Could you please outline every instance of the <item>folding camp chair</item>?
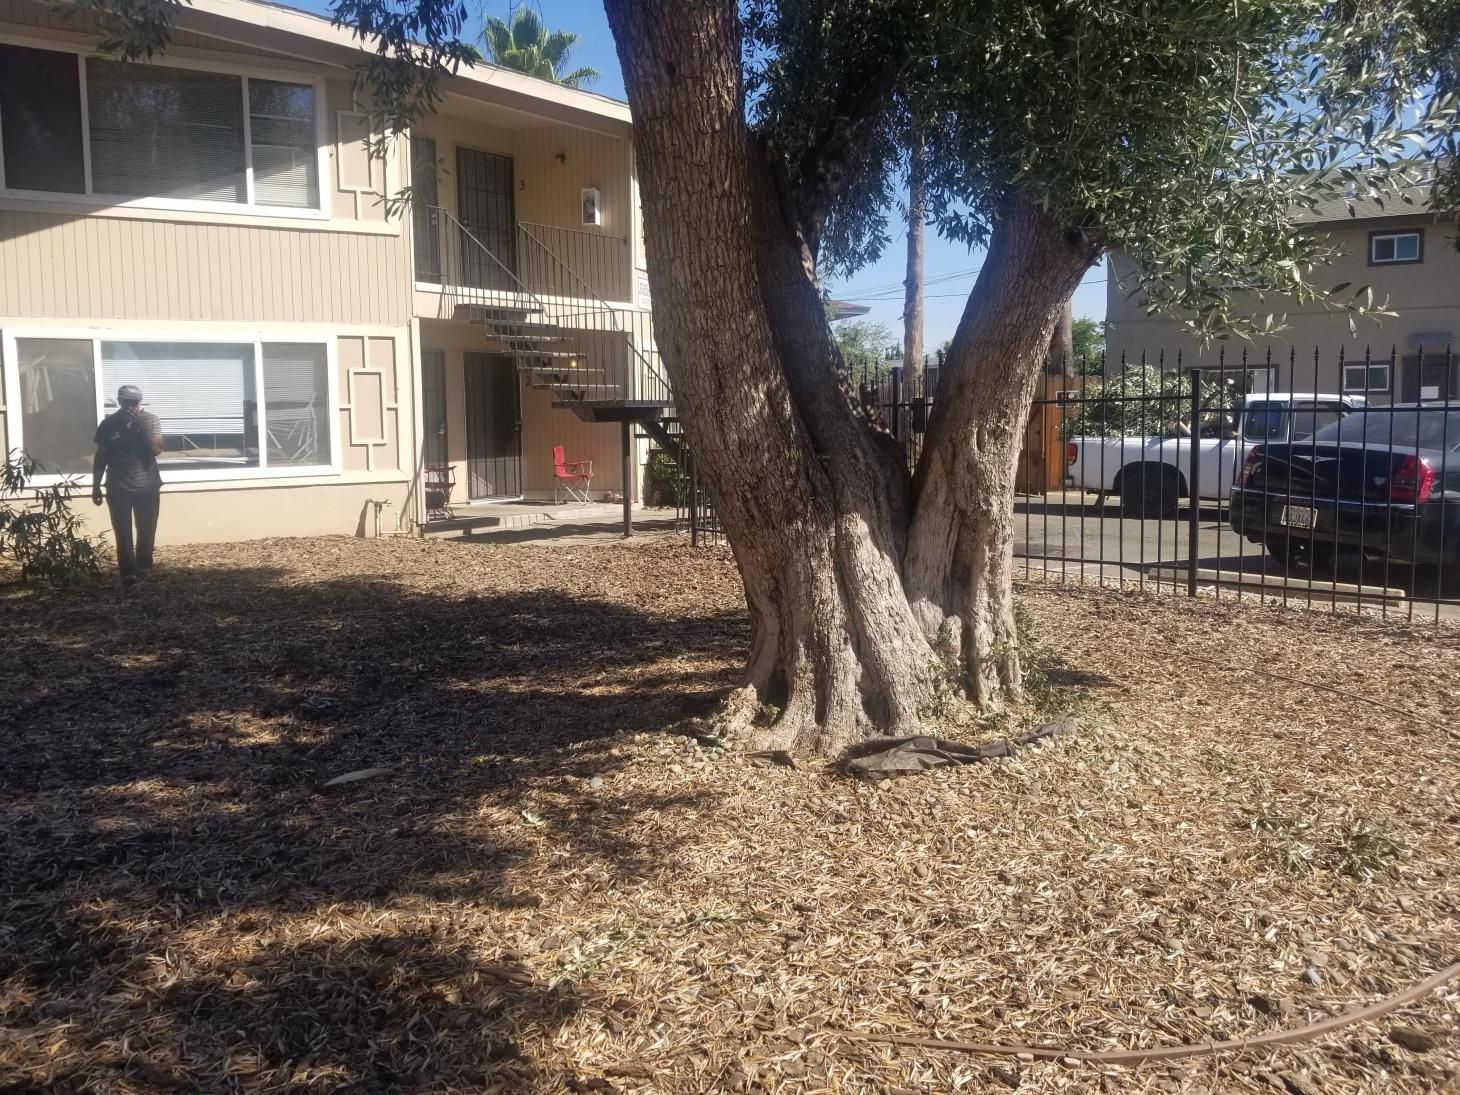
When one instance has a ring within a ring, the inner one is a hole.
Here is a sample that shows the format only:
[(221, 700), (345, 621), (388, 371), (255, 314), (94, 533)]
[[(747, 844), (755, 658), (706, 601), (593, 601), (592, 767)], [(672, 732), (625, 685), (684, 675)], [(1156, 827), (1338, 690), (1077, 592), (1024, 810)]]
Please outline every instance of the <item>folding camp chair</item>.
[(560, 489), (567, 492), (570, 497), (583, 504), (587, 504), (591, 501), (588, 492), (593, 476), (593, 460), (566, 461), (563, 446), (554, 446), (553, 451), (555, 486), (555, 502), (561, 502)]

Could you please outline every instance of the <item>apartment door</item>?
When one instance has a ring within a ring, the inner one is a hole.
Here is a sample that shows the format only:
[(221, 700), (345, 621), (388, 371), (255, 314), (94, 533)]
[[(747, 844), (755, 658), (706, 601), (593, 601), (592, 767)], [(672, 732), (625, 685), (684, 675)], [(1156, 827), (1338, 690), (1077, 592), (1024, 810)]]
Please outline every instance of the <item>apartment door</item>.
[(1449, 354), (1439, 353), (1433, 355), (1426, 353), (1422, 365), (1418, 355), (1405, 357), (1401, 363), (1401, 397), (1403, 401), (1410, 402), (1425, 400), (1460, 400), (1460, 390), (1456, 384), (1456, 359)]
[(522, 492), (519, 387), (518, 373), (510, 359), (487, 353), (469, 352), (464, 355), (467, 434), (468, 494), (472, 500), (519, 497)]
[(511, 289), (514, 285), (516, 232), (513, 192), (513, 164), (510, 158), (463, 147), (457, 147), (458, 218), (470, 238), (462, 240), (462, 267), (465, 284), (478, 288)]

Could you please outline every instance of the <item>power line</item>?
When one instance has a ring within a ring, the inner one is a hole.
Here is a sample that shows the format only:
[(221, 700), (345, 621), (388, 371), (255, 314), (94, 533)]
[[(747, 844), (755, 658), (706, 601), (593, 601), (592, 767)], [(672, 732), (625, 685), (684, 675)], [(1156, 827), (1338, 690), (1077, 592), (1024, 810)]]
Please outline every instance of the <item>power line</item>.
[[(905, 280), (857, 289), (846, 289), (847, 293), (861, 293), (864, 299), (869, 295), (880, 295), (884, 293), (891, 295), (905, 291)], [(925, 280), (925, 285), (940, 283), (966, 276), (975, 275), (982, 269), (982, 266), (966, 270), (956, 271)]]
[[(836, 299), (849, 303), (862, 303), (892, 301), (899, 298), (895, 295), (851, 297), (838, 295)], [(966, 298), (968, 294), (964, 292), (962, 293), (926, 294), (923, 299)], [(1107, 277), (1096, 280), (1081, 281), (1081, 285), (1098, 285), (1108, 283), (1110, 279)]]

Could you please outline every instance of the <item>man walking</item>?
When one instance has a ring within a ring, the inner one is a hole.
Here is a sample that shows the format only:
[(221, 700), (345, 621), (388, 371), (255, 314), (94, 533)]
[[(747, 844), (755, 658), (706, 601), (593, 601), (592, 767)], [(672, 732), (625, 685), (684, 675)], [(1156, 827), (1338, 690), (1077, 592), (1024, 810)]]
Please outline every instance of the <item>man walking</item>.
[(99, 507), (103, 502), (102, 479), (106, 475), (106, 500), (114, 533), (122, 585), (131, 586), (150, 572), (153, 562), (153, 550), (160, 505), (161, 478), (156, 458), (164, 446), (160, 422), (156, 416), (141, 410), (143, 395), (139, 387), (128, 384), (117, 390), (118, 410), (101, 421), (95, 436), (96, 450), (93, 466), (92, 502)]

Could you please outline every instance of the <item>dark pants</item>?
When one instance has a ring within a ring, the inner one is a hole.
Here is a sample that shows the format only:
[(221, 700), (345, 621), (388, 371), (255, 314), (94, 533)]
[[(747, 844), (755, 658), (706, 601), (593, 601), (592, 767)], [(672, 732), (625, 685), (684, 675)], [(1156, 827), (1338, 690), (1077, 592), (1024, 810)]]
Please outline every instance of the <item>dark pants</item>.
[[(106, 495), (114, 536), (119, 568), (122, 578), (133, 578), (150, 570), (153, 564), (153, 551), (160, 506), (160, 491), (156, 489), (136, 492), (109, 487)], [(136, 528), (134, 549), (133, 520)]]

